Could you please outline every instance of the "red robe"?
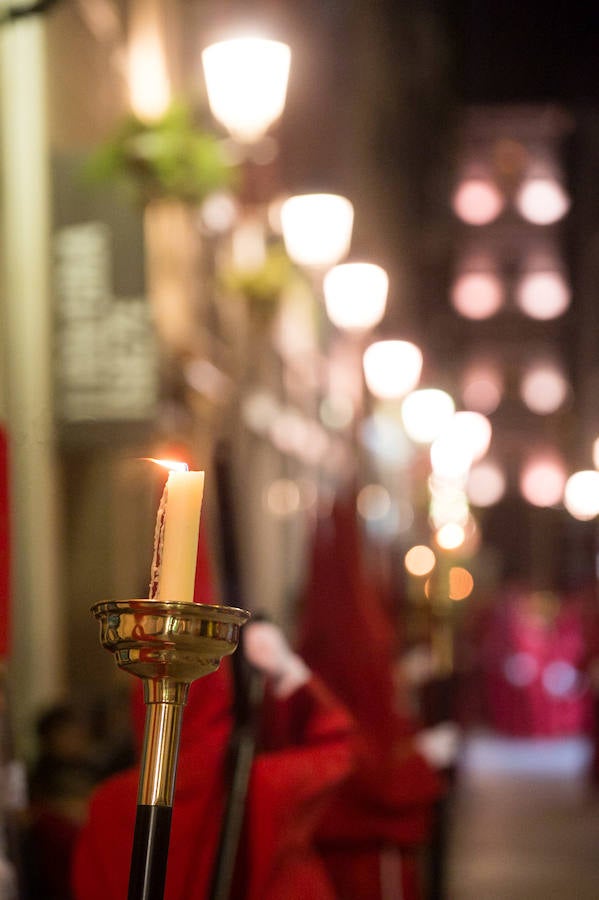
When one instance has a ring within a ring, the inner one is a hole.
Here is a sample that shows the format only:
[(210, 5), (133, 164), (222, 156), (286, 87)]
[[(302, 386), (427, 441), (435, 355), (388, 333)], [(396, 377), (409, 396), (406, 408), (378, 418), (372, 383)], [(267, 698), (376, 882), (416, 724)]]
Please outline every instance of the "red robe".
[[(306, 900), (335, 900), (322, 864), (310, 844), (324, 802), (350, 771), (352, 761), (350, 717), (315, 678), (285, 701), (273, 701), (276, 708), (276, 727), (269, 728), (269, 743), (255, 758), (249, 786), (245, 826), (241, 840), (240, 900)], [(216, 852), (225, 799), (225, 757), (232, 724), (230, 712), (230, 664), (226, 658), (217, 672), (194, 683), (184, 715), (173, 814), (165, 900), (206, 900)], [(136, 768), (112, 777), (98, 789), (91, 801), (88, 821), (80, 836), (72, 869), (75, 900), (122, 900), (126, 899), (139, 773)]]
[[(310, 576), (299, 624), (299, 651), (313, 671), (318, 673), (354, 716), (359, 730), (358, 763), (355, 773), (339, 789), (335, 803), (323, 821), (319, 830), (319, 845), (340, 900), (370, 900), (390, 896), (414, 900), (421, 896), (418, 855), (430, 836), (434, 804), (443, 791), (440, 779), (412, 744), (415, 724), (397, 713), (392, 673), (395, 648), (394, 629), (372, 580), (368, 577), (360, 556), (360, 543), (355, 514), (355, 497), (352, 493), (336, 502), (331, 519), (320, 522), (315, 536)], [(386, 887), (384, 882), (395, 883), (397, 887)]]

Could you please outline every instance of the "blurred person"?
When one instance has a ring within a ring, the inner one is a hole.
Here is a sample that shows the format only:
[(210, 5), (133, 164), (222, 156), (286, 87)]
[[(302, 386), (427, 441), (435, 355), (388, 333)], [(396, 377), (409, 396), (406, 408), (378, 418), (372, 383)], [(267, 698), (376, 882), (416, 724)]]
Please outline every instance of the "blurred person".
[(68, 900), (71, 896), (69, 875), (73, 851), (79, 830), (85, 818), (90, 795), (98, 778), (98, 771), (94, 762), (88, 729), (81, 716), (68, 704), (57, 704), (42, 712), (37, 720), (38, 755), (29, 775), (29, 805), (24, 837), (25, 887), (27, 900)]
[(432, 835), (436, 803), (446, 790), (436, 766), (426, 758), (433, 744), (439, 754), (443, 739), (417, 742), (420, 725), (413, 716), (398, 707), (394, 675), (397, 646), (396, 627), (383, 605), (378, 585), (364, 566), (356, 517), (356, 499), (352, 490), (336, 499), (330, 516), (319, 519), (314, 536), (309, 575), (299, 616), (297, 645), (299, 653), (348, 709), (357, 723), (357, 760), (355, 772), (337, 790), (335, 800), (318, 829), (318, 845), (339, 900), (419, 900), (424, 896), (426, 855)]
[[(312, 845), (314, 832), (331, 794), (351, 772), (353, 723), (346, 711), (290, 647), (281, 630), (271, 623), (250, 621), (242, 630), (244, 651), (249, 661), (266, 677), (265, 692), (256, 752), (252, 763), (231, 897), (241, 900), (334, 900), (335, 896), (324, 867)], [(230, 780), (226, 765), (233, 727), (232, 660), (226, 656), (216, 672), (193, 683), (183, 719), (165, 893), (166, 900), (206, 900), (210, 892)], [(88, 819), (78, 841), (73, 870), (74, 900), (118, 900), (127, 893), (139, 774), (137, 766), (102, 783), (92, 799)], [(135, 692), (134, 717), (139, 738), (143, 729), (144, 710), (139, 691)]]

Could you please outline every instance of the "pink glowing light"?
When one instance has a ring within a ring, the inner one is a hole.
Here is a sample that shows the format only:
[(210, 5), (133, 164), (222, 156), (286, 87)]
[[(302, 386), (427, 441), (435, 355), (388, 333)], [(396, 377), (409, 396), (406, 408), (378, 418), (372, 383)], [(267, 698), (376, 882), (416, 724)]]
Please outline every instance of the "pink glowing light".
[(482, 507), (489, 507), (499, 502), (505, 493), (506, 487), (506, 477), (500, 466), (494, 462), (485, 460), (478, 463), (470, 470), (466, 486), (466, 490), (469, 501), (475, 506)]
[(499, 216), (504, 207), (504, 197), (498, 188), (491, 180), (483, 178), (467, 178), (459, 184), (452, 198), (452, 205), (455, 213), (463, 221), (468, 224), (478, 226), (488, 224)]
[(549, 361), (541, 361), (530, 366), (523, 376), (520, 386), (520, 395), (526, 406), (533, 412), (539, 415), (548, 415), (554, 413), (564, 404), (569, 392), (569, 385), (563, 373), (558, 365)]
[(484, 320), (496, 314), (504, 304), (504, 287), (500, 279), (494, 274), (490, 272), (471, 272), (460, 275), (454, 283), (451, 292), (451, 302), (457, 312), (466, 318), (477, 320)]
[(493, 362), (481, 361), (472, 364), (463, 375), (461, 389), (463, 403), (466, 408), (487, 415), (495, 411), (502, 400), (504, 389), (503, 375)]
[(553, 506), (560, 502), (563, 494), (567, 476), (564, 464), (555, 454), (539, 454), (530, 459), (524, 466), (520, 474), (519, 485), (522, 496), (531, 504), (538, 507), (545, 508)]

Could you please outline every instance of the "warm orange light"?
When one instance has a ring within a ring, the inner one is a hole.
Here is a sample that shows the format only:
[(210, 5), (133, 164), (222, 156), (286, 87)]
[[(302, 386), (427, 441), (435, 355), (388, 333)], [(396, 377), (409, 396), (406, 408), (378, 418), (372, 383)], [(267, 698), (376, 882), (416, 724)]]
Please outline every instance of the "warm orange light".
[(189, 471), (189, 467), (186, 462), (171, 460), (163, 460), (147, 457), (143, 457), (144, 460), (150, 461), (167, 469), (173, 471)]
[(458, 601), (465, 599), (471, 594), (474, 586), (474, 581), (472, 575), (468, 570), (462, 567), (452, 567), (449, 571), (449, 597), (451, 600)]

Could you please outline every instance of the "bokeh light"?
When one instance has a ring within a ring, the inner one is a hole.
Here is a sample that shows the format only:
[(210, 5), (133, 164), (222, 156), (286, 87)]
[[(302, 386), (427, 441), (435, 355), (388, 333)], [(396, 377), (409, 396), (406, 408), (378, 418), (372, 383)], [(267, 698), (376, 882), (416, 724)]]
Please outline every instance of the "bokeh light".
[(209, 105), (213, 115), (240, 143), (251, 143), (260, 139), (284, 111), (291, 57), (291, 50), (285, 43), (253, 37), (241, 37), (215, 43), (202, 51), (202, 61)]
[(438, 546), (445, 550), (452, 550), (457, 549), (463, 545), (465, 538), (465, 530), (463, 526), (457, 523), (449, 522), (440, 527), (434, 536)]
[(319, 413), (321, 421), (326, 427), (335, 430), (342, 430), (348, 427), (354, 419), (354, 405), (351, 397), (346, 394), (336, 392), (332, 392), (325, 395), (322, 400), (319, 407)]
[(200, 219), (204, 227), (209, 231), (215, 234), (222, 234), (232, 229), (238, 215), (238, 206), (235, 198), (231, 193), (224, 191), (215, 191), (208, 196), (203, 202), (200, 207)]
[(415, 545), (406, 552), (404, 559), (404, 564), (407, 571), (414, 576), (424, 576), (429, 574), (433, 569), (436, 563), (436, 557), (432, 549), (426, 545)]
[(492, 436), (492, 426), (487, 417), (480, 413), (473, 411), (457, 411), (449, 421), (442, 434), (452, 435), (468, 449), (471, 455), (472, 461), (476, 461), (482, 458), (488, 450)]
[(372, 394), (383, 399), (392, 399), (401, 397), (413, 390), (420, 378), (423, 362), (422, 354), (419, 348), (411, 342), (399, 340), (383, 340), (371, 344), (365, 351), (363, 357), (363, 366), (366, 383)]
[(541, 360), (529, 366), (522, 378), (520, 385), (520, 395), (523, 401), (530, 411), (540, 415), (548, 415), (557, 411), (564, 403), (568, 396), (569, 390), (569, 384), (558, 364), (550, 360)]
[(368, 484), (359, 491), (356, 502), (358, 511), (363, 518), (367, 520), (384, 518), (389, 513), (391, 506), (391, 499), (388, 490), (383, 486), (379, 484)]
[(452, 397), (446, 392), (436, 388), (428, 388), (411, 392), (404, 398), (401, 408), (401, 416), (405, 430), (410, 439), (417, 443), (425, 444), (430, 443), (439, 435), (452, 417), (455, 411), (455, 404)]
[(448, 522), (455, 522), (461, 525), (465, 526), (469, 518), (469, 506), (467, 496), (460, 483), (440, 481), (433, 476), (429, 481), (429, 485), (431, 492), (431, 498), (429, 506), (429, 521), (436, 530)]
[(503, 195), (496, 184), (488, 178), (476, 178), (472, 177), (463, 180), (458, 186), (452, 198), (452, 206), (455, 213), (461, 220), (468, 224), (478, 226), (488, 224), (498, 217), (504, 207), (505, 202)]
[(284, 243), (288, 254), (293, 261), (300, 265), (318, 268), (333, 266), (346, 256), (350, 247), (353, 225), (353, 206), (347, 198), (334, 194), (323, 193), (297, 195), (289, 198), (282, 204), (280, 212)]
[(455, 480), (465, 479), (473, 461), (472, 449), (465, 445), (459, 434), (446, 430), (432, 442), (430, 449), (430, 459), (433, 472), (438, 479)]
[(568, 212), (570, 205), (570, 199), (563, 187), (555, 178), (546, 177), (532, 177), (525, 180), (518, 191), (515, 202), (518, 210), (523, 217), (533, 224), (542, 225), (548, 225), (557, 222)]
[(448, 577), (449, 583), (449, 599), (456, 601), (460, 601), (465, 599), (471, 594), (474, 587), (474, 580), (472, 575), (466, 568), (456, 566), (450, 568)]
[(468, 366), (462, 377), (461, 384), (461, 393), (463, 404), (467, 409), (489, 415), (495, 411), (502, 400), (504, 389), (504, 383), (502, 374), (497, 364), (490, 360), (477, 360)]
[(475, 320), (484, 320), (496, 314), (504, 304), (505, 295), (504, 286), (500, 278), (492, 272), (470, 272), (459, 275), (452, 286), (451, 295), (451, 301), (454, 308), (463, 317)]
[(265, 491), (264, 498), (264, 505), (270, 514), (278, 518), (287, 518), (299, 512), (301, 499), (300, 490), (296, 482), (290, 479), (281, 478), (272, 481)]
[(536, 320), (550, 320), (558, 317), (566, 311), (570, 303), (571, 295), (570, 287), (564, 277), (558, 271), (539, 271), (524, 274), (520, 279), (516, 287), (515, 296), (517, 305), (527, 315)]
[(489, 507), (499, 502), (505, 494), (506, 486), (506, 477), (501, 467), (495, 462), (488, 460), (483, 460), (472, 467), (468, 475), (466, 486), (466, 492), (470, 502), (475, 506), (482, 507)]
[(554, 506), (561, 501), (563, 493), (567, 475), (564, 463), (555, 453), (540, 452), (530, 458), (522, 467), (519, 478), (519, 486), (522, 496), (532, 505), (543, 508)]
[(563, 500), (567, 511), (575, 518), (581, 521), (589, 521), (599, 514), (599, 470), (581, 470), (571, 475), (566, 482)]
[(339, 328), (354, 332), (361, 332), (373, 327), (381, 321), (385, 312), (389, 282), (387, 274), (384, 269), (374, 263), (352, 262), (335, 266), (325, 274), (323, 288), (327, 313), (331, 322)]

